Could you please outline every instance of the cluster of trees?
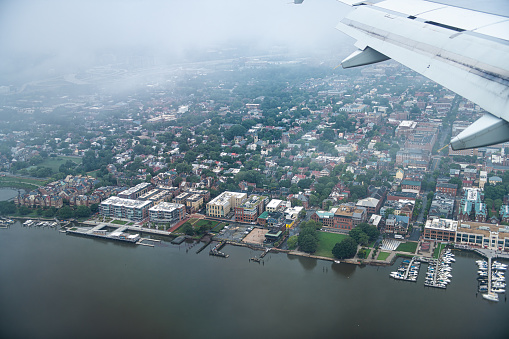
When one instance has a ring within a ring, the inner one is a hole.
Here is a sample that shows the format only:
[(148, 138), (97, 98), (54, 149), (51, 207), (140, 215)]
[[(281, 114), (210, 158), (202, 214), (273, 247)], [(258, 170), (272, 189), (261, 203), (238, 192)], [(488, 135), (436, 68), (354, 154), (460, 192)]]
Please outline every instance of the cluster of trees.
[(206, 233), (211, 229), (211, 225), (207, 223), (208, 224), (203, 224), (200, 226), (193, 227), (193, 225), (188, 221), (182, 225), (181, 230), (183, 233), (189, 236), (193, 236), (197, 235), (200, 236)]
[(113, 158), (113, 153), (109, 150), (103, 150), (96, 152), (92, 150), (88, 150), (82, 159), (83, 172), (87, 172), (95, 170), (114, 162), (112, 160)]
[(502, 200), (505, 195), (509, 194), (509, 182), (504, 181), (500, 184), (495, 185), (489, 184), (485, 185), (484, 188), (484, 196), (485, 200), (490, 199), (494, 201), (498, 200)]
[[(20, 206), (17, 210), (18, 214), (24, 216), (29, 214), (33, 212), (38, 216), (40, 216), (48, 218), (57, 217), (61, 219), (80, 218), (85, 218), (89, 217), (92, 213), (96, 213), (99, 209), (98, 204), (94, 204), (89, 207), (85, 206), (75, 206), (74, 208), (66, 205), (59, 209), (53, 207), (45, 209), (39, 207), (33, 209), (26, 206)], [(8, 214), (13, 214), (12, 208)]]
[(15, 213), (16, 211), (16, 207), (13, 201), (0, 201), (0, 215), (11, 215)]
[(313, 253), (317, 250), (318, 246), (318, 235), (317, 230), (321, 228), (322, 224), (311, 220), (306, 222), (302, 222), (300, 225), (300, 231), (297, 239), (297, 243), (301, 251), (309, 253)]
[(357, 246), (362, 245), (364, 246), (378, 238), (379, 232), (377, 228), (367, 223), (361, 223), (356, 227), (349, 232), (349, 236), (344, 239), (340, 242), (335, 244), (334, 248), (332, 249), (332, 253), (336, 258), (340, 259), (353, 258), (357, 252)]

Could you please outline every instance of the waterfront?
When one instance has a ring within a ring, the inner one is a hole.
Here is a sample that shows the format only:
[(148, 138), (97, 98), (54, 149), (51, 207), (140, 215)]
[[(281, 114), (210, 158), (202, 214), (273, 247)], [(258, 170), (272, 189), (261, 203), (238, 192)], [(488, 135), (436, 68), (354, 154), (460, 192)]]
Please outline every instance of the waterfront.
[(454, 278), (447, 290), (424, 287), (424, 272), (420, 273), (416, 284), (388, 278), (394, 267), (360, 267), (280, 254), (269, 253), (261, 264), (249, 262), (249, 258), (262, 253), (228, 245), (221, 250), (231, 256), (227, 259), (207, 255), (209, 250), (195, 254), (200, 245), (186, 251), (189, 245), (172, 245), (164, 241), (152, 248), (62, 234), (51, 228), (24, 228), (17, 224), (0, 232), (0, 338), (128, 337), (190, 337), (194, 338), (273, 337), (287, 338), (316, 337), (366, 337), (370, 336), (413, 337), (505, 337), (509, 330), (506, 320), (509, 315), (509, 306), (503, 294), (499, 303), (486, 302), (477, 291), (476, 259), (481, 258), (475, 254), (455, 251)]

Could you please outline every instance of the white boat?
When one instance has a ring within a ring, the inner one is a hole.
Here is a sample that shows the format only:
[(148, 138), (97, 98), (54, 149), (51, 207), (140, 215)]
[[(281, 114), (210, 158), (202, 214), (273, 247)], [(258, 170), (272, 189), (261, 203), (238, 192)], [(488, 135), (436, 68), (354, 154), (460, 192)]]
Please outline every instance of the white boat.
[(483, 298), (487, 299), (488, 300), (498, 302), (499, 298), (498, 299), (498, 294), (492, 292), (490, 293), (483, 294)]
[(505, 293), (505, 289), (499, 288), (492, 288), (492, 292), (495, 293)]

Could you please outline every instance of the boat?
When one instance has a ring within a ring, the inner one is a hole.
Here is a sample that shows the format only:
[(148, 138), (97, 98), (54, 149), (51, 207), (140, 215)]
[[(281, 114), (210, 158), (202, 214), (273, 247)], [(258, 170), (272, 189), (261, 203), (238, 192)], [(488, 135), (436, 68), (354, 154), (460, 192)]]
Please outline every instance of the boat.
[(498, 294), (491, 292), (483, 294), (483, 298), (488, 300), (491, 301), (497, 302), (499, 301)]
[(497, 293), (505, 293), (505, 289), (499, 288), (492, 288), (492, 292)]

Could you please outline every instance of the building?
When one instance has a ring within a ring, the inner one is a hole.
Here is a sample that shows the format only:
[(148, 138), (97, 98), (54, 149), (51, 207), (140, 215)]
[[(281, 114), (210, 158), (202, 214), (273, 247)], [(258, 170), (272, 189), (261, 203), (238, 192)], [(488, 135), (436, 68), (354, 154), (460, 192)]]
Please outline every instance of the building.
[(483, 194), (481, 190), (476, 188), (464, 188), (464, 195), (461, 200), (460, 204), (460, 208), (458, 214), (458, 220), (464, 221), (468, 221), (485, 222), (487, 218), (487, 212), (486, 205), (482, 202), (483, 198)]
[(402, 192), (410, 192), (414, 193), (419, 194), (421, 189), (421, 183), (420, 181), (404, 180), (401, 183)]
[(471, 222), (462, 222), (460, 226), (458, 227), (455, 240), (457, 244), (466, 245), (471, 247), (486, 248), (497, 250), (509, 251), (509, 226), (503, 226)]
[(267, 211), (264, 211), (257, 219), (257, 223), (262, 226), (273, 227), (283, 224), (285, 221), (284, 215), (285, 214), (280, 211), (275, 211), (271, 212)]
[(415, 201), (411, 200), (407, 200), (401, 199), (403, 200), (387, 200), (380, 210), (380, 215), (385, 217), (388, 210), (389, 212), (388, 214), (400, 215), (404, 215), (410, 218), (412, 217), (413, 212), (415, 205)]
[(311, 219), (322, 224), (325, 227), (334, 227), (334, 212), (330, 211), (316, 211), (311, 217)]
[(416, 148), (411, 148), (407, 149), (402, 149), (396, 153), (396, 165), (402, 165), (405, 167), (415, 168), (419, 168), (427, 170), (430, 159), (430, 152), (422, 149)]
[(415, 201), (417, 198), (417, 194), (412, 192), (400, 192), (392, 191), (394, 192), (389, 192), (387, 195), (387, 200), (411, 200)]
[(186, 215), (186, 209), (183, 204), (179, 204), (166, 202), (163, 202), (150, 208), (149, 209), (149, 218), (151, 222), (156, 223), (167, 223), (172, 224), (185, 219)]
[(272, 199), (266, 206), (266, 211), (271, 212), (273, 212), (286, 209), (288, 207), (289, 207), (290, 202), (285, 201), (277, 199)]
[(377, 198), (367, 197), (369, 198), (359, 200), (356, 204), (356, 206), (365, 208), (367, 212), (368, 216), (378, 213), (382, 204), (382, 200), (376, 199)]
[(436, 217), (448, 219), (452, 219), (454, 210), (455, 200), (454, 196), (444, 193), (439, 192), (437, 191), (434, 195), (430, 208), (428, 215), (430, 217)]
[(128, 219), (134, 221), (141, 221), (148, 217), (149, 214), (148, 209), (153, 205), (153, 201), (144, 201), (131, 199), (127, 199), (113, 196), (109, 198), (102, 202), (99, 207), (100, 215), (106, 217)]
[(367, 212), (365, 208), (356, 206), (352, 204), (344, 204), (337, 207), (331, 208), (330, 212), (334, 213), (334, 217), (333, 228), (341, 229), (347, 231), (348, 231), (354, 228), (360, 223), (367, 221)]
[(450, 219), (435, 218), (431, 218), (427, 220), (424, 229), (423, 237), (424, 239), (450, 242), (454, 242), (456, 238), (456, 233), (458, 226), (458, 222)]
[(245, 201), (241, 205), (234, 207), (235, 213), (235, 221), (240, 222), (256, 222), (259, 215), (263, 213), (269, 198), (265, 196), (255, 195), (253, 194)]
[(172, 193), (166, 190), (155, 188), (157, 189), (150, 190), (143, 194), (138, 197), (138, 200), (142, 200), (147, 201), (149, 200), (154, 202), (155, 205), (159, 204), (159, 203), (171, 200), (172, 196)]
[(149, 183), (141, 183), (137, 185), (119, 193), (118, 196), (119, 198), (130, 199), (136, 199), (142, 195), (148, 192), (152, 187), (153, 186)]
[(191, 194), (186, 200), (186, 208), (189, 213), (194, 213), (198, 211), (203, 205), (204, 201), (203, 196), (199, 194)]
[(437, 183), (436, 187), (436, 191), (439, 192), (451, 195), (453, 197), (457, 195), (457, 191), (458, 187), (457, 184), (445, 183)]
[(385, 222), (385, 230), (384, 228), (385, 233), (405, 235), (408, 233), (409, 220), (408, 216), (399, 215), (395, 215), (391, 214), (387, 218)]
[(229, 214), (231, 210), (240, 205), (247, 199), (247, 193), (241, 193), (225, 191), (211, 201), (207, 203), (206, 208), (206, 212), (207, 216), (221, 218), (225, 218)]

